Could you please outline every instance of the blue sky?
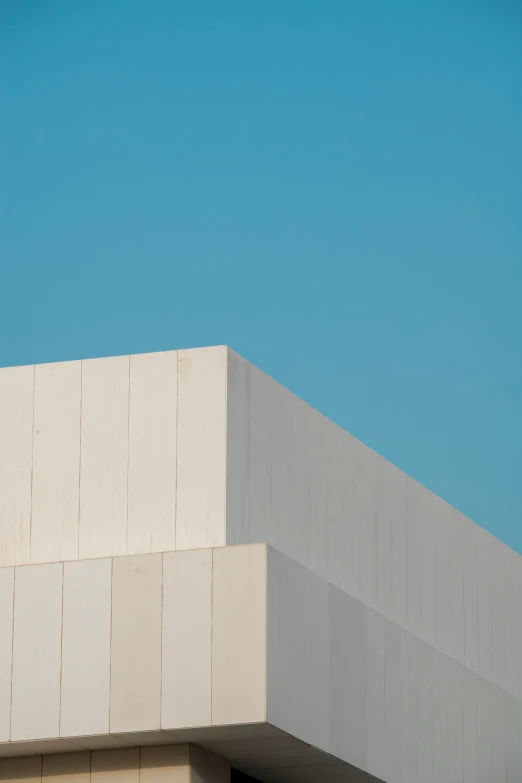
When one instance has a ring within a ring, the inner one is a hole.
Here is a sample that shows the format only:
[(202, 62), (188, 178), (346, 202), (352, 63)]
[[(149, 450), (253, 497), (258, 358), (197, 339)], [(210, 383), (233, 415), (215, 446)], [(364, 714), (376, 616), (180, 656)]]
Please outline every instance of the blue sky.
[(0, 48), (2, 61), (0, 289), (0, 366), (220, 343), (225, 342), (522, 553), (522, 8), (515, 0), (356, 2), (350, 0), (176, 3), (169, 0), (91, 0), (87, 3), (45, 0), (3, 0)]

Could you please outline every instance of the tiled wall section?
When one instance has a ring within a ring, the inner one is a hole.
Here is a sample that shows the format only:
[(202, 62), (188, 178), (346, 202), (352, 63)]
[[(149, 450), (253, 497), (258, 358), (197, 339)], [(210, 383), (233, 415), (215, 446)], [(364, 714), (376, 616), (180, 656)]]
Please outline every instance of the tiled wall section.
[(508, 692), (522, 698), (522, 558), (478, 526), (237, 355), (229, 351), (228, 366), (227, 521), (227, 544), (266, 542), (401, 626)]
[(55, 754), (0, 759), (0, 781), (12, 783), (79, 783), (143, 783), (230, 783), (230, 769), (227, 761), (197, 747), (188, 745), (171, 745), (167, 746)]
[(8, 592), (0, 622), (0, 638), (13, 642), (14, 659), (3, 660), (0, 681), (7, 698), (0, 702), (0, 724), (12, 739), (0, 752), (21, 752), (15, 742), (59, 738), (86, 748), (116, 739), (139, 743), (139, 737), (160, 728), (167, 734), (183, 728), (265, 722), (388, 783), (522, 783), (522, 701), (464, 666), (286, 556), (264, 544), (45, 565), (0, 570), (1, 583)]
[(126, 733), (147, 730), (257, 722), (265, 721), (266, 635), (266, 549), (264, 545), (231, 548), (203, 549), (0, 569), (0, 742)]
[(225, 539), (226, 349), (219, 347), (0, 369), (0, 566), (18, 565), (224, 545)]
[(389, 783), (522, 783), (522, 702), (433, 647), (275, 550), (268, 548), (267, 587), (267, 722)]

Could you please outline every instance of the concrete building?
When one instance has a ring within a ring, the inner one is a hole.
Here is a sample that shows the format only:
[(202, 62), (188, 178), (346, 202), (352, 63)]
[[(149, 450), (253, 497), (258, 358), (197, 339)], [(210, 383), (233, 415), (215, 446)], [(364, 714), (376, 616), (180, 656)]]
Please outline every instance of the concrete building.
[(37, 783), (220, 783), (246, 775), (267, 783), (363, 782), (377, 779), (389, 783), (521, 783), (522, 774), (522, 558), (227, 348), (220, 347), (0, 369), (0, 780)]

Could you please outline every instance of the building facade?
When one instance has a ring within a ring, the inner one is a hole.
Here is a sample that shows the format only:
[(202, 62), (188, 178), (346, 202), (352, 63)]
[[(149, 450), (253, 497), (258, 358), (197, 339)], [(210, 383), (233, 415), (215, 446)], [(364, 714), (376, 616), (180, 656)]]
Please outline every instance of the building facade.
[(295, 783), (380, 780), (389, 783), (522, 783), (522, 558), (478, 526), (224, 346), (4, 369), (0, 370), (0, 780), (63, 783), (218, 783), (251, 778), (269, 783)]

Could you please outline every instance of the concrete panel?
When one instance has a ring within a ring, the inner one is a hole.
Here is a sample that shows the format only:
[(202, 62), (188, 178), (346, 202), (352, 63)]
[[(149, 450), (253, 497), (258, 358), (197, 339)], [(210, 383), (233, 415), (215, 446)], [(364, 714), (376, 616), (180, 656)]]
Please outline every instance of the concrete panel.
[[(359, 558), (360, 544), (359, 540), (360, 534), (359, 496), (354, 448), (355, 440), (349, 436), (343, 439), (343, 448), (341, 456), (344, 472), (343, 483), (343, 565), (342, 580), (339, 586), (350, 595), (357, 598), (360, 594)], [(303, 445), (300, 452), (305, 453), (305, 449)]]
[(430, 493), (425, 492), (421, 486), (416, 484), (415, 493), (418, 512), (417, 518), (421, 540), (421, 598), (422, 638), (431, 644), (436, 644), (437, 632), (436, 559), (436, 539), (435, 535), (436, 515), (436, 497)]
[(13, 632), (14, 568), (0, 568), (0, 742), (7, 742), (10, 738), (11, 690), (12, 658)]
[(330, 752), (335, 756), (357, 767), (366, 769), (366, 684), (367, 680), (366, 667), (366, 610), (362, 604), (344, 593), (338, 588), (330, 586), (330, 619), (329, 623), (330, 641), (329, 647), (330, 651), (329, 673), (330, 679)]
[(478, 737), (477, 714), (477, 694), (476, 675), (464, 668), (462, 671), (463, 689), (463, 747), (464, 769), (464, 783), (476, 783), (479, 774), (478, 761)]
[(491, 732), (492, 732), (491, 719), (490, 691), (491, 685), (480, 676), (475, 677), (476, 697), (477, 742), (477, 763), (479, 775), (478, 779), (478, 783), (490, 783), (494, 778), (492, 763)]
[(28, 740), (59, 737), (61, 648), (62, 610), (62, 587), (63, 565), (59, 563), (50, 565), (28, 566), (17, 568), (15, 575), (14, 627), (11, 729), (11, 740)]
[(493, 674), (492, 657), (492, 627), (491, 594), (490, 551), (489, 543), (484, 532), (479, 530), (477, 537), (477, 592), (478, 614), (478, 641), (479, 673), (490, 682)]
[(376, 465), (376, 604), (378, 611), (386, 616), (390, 617), (392, 613), (392, 565), (393, 561), (392, 552), (393, 508), (390, 501), (393, 497), (394, 478), (392, 466), (380, 459)]
[(386, 743), (385, 671), (385, 621), (383, 617), (372, 610), (368, 610), (366, 618), (366, 646), (367, 692), (366, 728), (367, 742), (367, 768), (369, 773), (380, 779), (385, 779), (389, 773)]
[(506, 683), (506, 651), (505, 647), (506, 639), (506, 603), (505, 599), (507, 587), (506, 558), (504, 550), (499, 542), (493, 541), (491, 551), (491, 615), (492, 637), (492, 656), (493, 682), (505, 690)]
[(462, 536), (456, 513), (452, 510), (450, 518), (450, 577), (451, 599), (451, 641), (449, 653), (455, 659), (464, 663), (465, 653), (465, 628), (464, 605), (464, 563), (462, 547)]
[[(271, 539), (275, 547), (281, 551), (286, 552), (290, 542), (290, 536), (291, 526), (289, 518), (289, 507), (291, 437), (291, 418), (284, 388), (276, 385), (272, 392), (270, 401), (271, 409), (270, 452), (271, 456), (269, 465), (270, 475), (270, 517), (268, 521)], [(310, 516), (312, 522), (311, 535), (313, 535), (313, 493), (311, 489)], [(321, 550), (326, 560), (327, 555), (326, 536), (326, 525), (324, 531), (324, 544)], [(326, 509), (322, 520), (326, 519)], [(317, 476), (317, 470), (313, 474)]]
[(189, 745), (176, 745), (153, 747), (141, 747), (140, 762), (140, 773), (139, 777), (140, 783), (191, 783), (189, 760)]
[[(407, 621), (407, 552), (406, 525), (406, 504), (405, 481), (404, 475), (396, 468), (390, 465), (391, 471), (387, 485), (388, 500), (387, 504), (391, 527), (391, 579), (392, 583), (391, 590), (391, 617), (404, 628)], [(382, 506), (382, 501), (377, 500)]]
[(177, 379), (177, 352), (164, 352), (160, 353), (130, 356), (129, 438), (127, 554), (135, 554), (175, 549), (176, 485), (176, 461)]
[(295, 404), (287, 405), (290, 431), (289, 442), (289, 455), (290, 467), (288, 471), (288, 483), (287, 518), (283, 520), (285, 527), (283, 542), (286, 551), (294, 554), (298, 562), (309, 563), (310, 557), (310, 537), (309, 468), (307, 456), (308, 448), (307, 438), (311, 408), (301, 401), (295, 401)]
[(82, 361), (82, 396), (79, 555), (82, 559), (126, 554), (129, 406), (129, 356)]
[[(327, 526), (327, 557), (326, 578), (331, 582), (337, 585), (342, 585), (343, 579), (344, 555), (343, 551), (344, 543), (344, 499), (343, 480), (346, 473), (346, 468), (344, 463), (345, 453), (343, 442), (339, 429), (332, 424), (329, 433), (329, 438), (331, 442), (330, 451), (326, 464), (327, 472), (327, 514), (326, 518)], [(291, 539), (287, 545), (287, 550), (291, 552)], [(294, 515), (289, 512), (287, 516), (291, 517)], [(291, 463), (289, 459), (290, 470), (291, 472)]]
[(491, 763), (493, 774), (492, 779), (493, 783), (507, 783), (506, 756), (506, 734), (504, 694), (502, 690), (494, 685), (490, 685), (491, 735)]
[[(331, 706), (330, 657), (332, 653), (330, 624), (332, 616), (330, 601), (330, 586), (308, 570), (269, 548), (268, 553), (268, 654), (267, 717), (271, 723), (326, 751), (330, 748), (330, 723), (334, 708), (336, 712), (343, 709), (337, 697)], [(343, 663), (339, 653), (335, 650), (337, 664)], [(344, 739), (338, 733), (335, 738), (338, 744)]]
[(271, 542), (271, 496), (272, 454), (271, 435), (273, 426), (270, 403), (273, 396), (273, 382), (265, 375), (252, 365), (251, 372), (250, 432), (251, 457), (250, 462), (251, 526), (251, 540), (242, 539), (241, 543), (254, 543), (266, 541)]
[(417, 702), (416, 698), (417, 680), (417, 656), (416, 649), (417, 641), (409, 632), (401, 631), (401, 688), (402, 692), (401, 713), (402, 737), (401, 750), (402, 766), (404, 783), (418, 783), (417, 734)]
[(236, 353), (228, 349), (227, 354), (227, 407), (226, 482), (226, 544), (233, 545), (252, 541), (251, 520), (250, 513), (251, 507), (250, 476), (251, 472), (250, 459), (251, 455), (250, 432), (250, 405), (251, 365)]
[(109, 729), (109, 709), (111, 626), (111, 584), (112, 562), (109, 558), (66, 563), (64, 567), (62, 660), (61, 693), (60, 736), (69, 736), (107, 733)]
[(436, 641), (439, 648), (448, 651), (451, 645), (451, 583), (450, 560), (450, 534), (447, 511), (447, 505), (437, 498), (437, 507), (438, 513), (433, 522), (436, 558)]
[(505, 627), (505, 688), (510, 694), (522, 696), (519, 691), (518, 670), (519, 657), (522, 653), (518, 648), (518, 616), (522, 596), (519, 592), (518, 570), (521, 559), (519, 555), (505, 547), (505, 590), (504, 601), (506, 622)]
[(406, 565), (407, 587), (407, 627), (418, 636), (422, 636), (422, 529), (420, 521), (421, 510), (419, 506), (421, 502), (418, 496), (418, 484), (407, 477), (405, 486), (406, 506), (406, 542), (407, 548)]
[(402, 783), (402, 756), (401, 752), (402, 732), (402, 722), (400, 706), (402, 701), (401, 666), (401, 630), (396, 624), (386, 620), (384, 641), (385, 649), (385, 727), (387, 766), (389, 783)]
[[(307, 561), (304, 565), (322, 577), (326, 577), (328, 566), (328, 466), (324, 446), (328, 439), (329, 433), (322, 427), (322, 423), (314, 415), (309, 415), (305, 418), (308, 443), (305, 452), (307, 456), (307, 466), (306, 483), (308, 490), (309, 513), (308, 517), (309, 541)], [(285, 397), (284, 390), (279, 386), (279, 400), (275, 400), (277, 410), (281, 411)], [(282, 472), (282, 465), (273, 463), (272, 468), (271, 487), (274, 481), (274, 474)], [(275, 525), (268, 542), (277, 547), (277, 529)], [(282, 423), (276, 418), (272, 439), (277, 438)], [(284, 553), (289, 556), (294, 552), (287, 539)], [(272, 507), (278, 498), (272, 497), (271, 501)], [(274, 513), (270, 510), (270, 517), (275, 520)], [(289, 509), (288, 514), (293, 512)]]
[(268, 722), (308, 743), (312, 741), (311, 717), (313, 708), (309, 686), (312, 676), (312, 630), (310, 622), (312, 581), (308, 570), (269, 547), (268, 553), (267, 588), (267, 718)]
[(223, 347), (181, 351), (178, 355), (178, 441), (176, 549), (189, 549), (201, 547), (223, 546), (226, 542), (225, 516), (226, 512), (227, 373), (227, 349)]
[(33, 469), (32, 496), (31, 563), (78, 559), (78, 547), (81, 396), (81, 362), (55, 363), (35, 366)]
[(522, 779), (522, 772), (520, 764), (520, 729), (519, 725), (520, 719), (519, 715), (520, 705), (518, 701), (512, 696), (506, 693), (505, 698), (506, 764), (506, 771), (508, 783), (514, 782), (519, 783)]
[(477, 565), (477, 548), (474, 536), (470, 530), (467, 520), (463, 520), (462, 529), (463, 541), (464, 583), (464, 605), (465, 665), (473, 671), (477, 673), (479, 669), (478, 628), (478, 588)]
[(359, 580), (360, 588), (359, 597), (371, 608), (376, 608), (376, 498), (375, 494), (376, 480), (376, 463), (377, 455), (366, 449), (363, 453), (359, 454), (356, 464), (356, 471), (358, 491), (359, 525)]
[(435, 685), (432, 674), (432, 648), (424, 642), (418, 641), (416, 645), (417, 664), (416, 669), (417, 679), (416, 683), (417, 725), (418, 771), (418, 778), (426, 783), (432, 783), (434, 779), (433, 748), (433, 693)]
[(218, 548), (213, 551), (212, 656), (212, 724), (252, 723), (265, 720), (266, 710), (265, 698), (266, 678), (266, 616), (267, 608), (266, 585), (266, 548), (263, 544), (253, 546)]
[(446, 658), (444, 663), (446, 675), (445, 681), (447, 688), (448, 753), (448, 770), (450, 783), (461, 783), (464, 779), (463, 708), (463, 699), (462, 666), (449, 658)]
[(312, 630), (312, 665), (310, 685), (311, 707), (311, 729), (312, 745), (326, 752), (330, 750), (330, 682), (329, 676), (330, 660), (330, 609), (329, 602), (330, 596), (329, 583), (312, 574), (311, 607), (310, 621)]
[(434, 686), (433, 693), (433, 776), (435, 783), (449, 783), (448, 752), (447, 690), (444, 665), (446, 656), (433, 648), (432, 653), (432, 674)]
[(0, 781), (15, 781), (18, 783), (36, 783), (42, 779), (42, 756), (27, 756), (25, 757), (0, 759)]
[(211, 724), (211, 636), (212, 614), (212, 551), (208, 549), (198, 549), (164, 554), (163, 561), (162, 699), (161, 714), (161, 726), (170, 729), (186, 726), (202, 726)]
[(42, 783), (56, 783), (56, 779), (59, 778), (59, 783), (90, 783), (91, 761), (90, 752), (77, 752), (79, 753), (53, 754), (47, 754), (42, 756)]
[(30, 558), (31, 490), (32, 464), (34, 366), (0, 369), (0, 474), (2, 478), (0, 489), (0, 567), (28, 563)]
[(93, 751), (91, 755), (91, 783), (139, 783), (140, 777), (140, 767), (139, 763), (140, 753), (140, 748), (124, 748), (126, 749)]
[[(518, 673), (516, 694), (522, 701), (522, 601), (518, 602), (517, 616), (518, 638), (517, 646), (518, 652), (518, 664), (517, 669)], [(518, 562), (518, 581), (519, 585), (517, 594), (522, 595), (522, 558), (520, 558)]]
[(112, 601), (110, 724), (110, 733), (160, 729), (161, 674), (161, 624), (162, 586), (162, 555), (156, 554), (152, 556), (138, 556), (113, 559)]

